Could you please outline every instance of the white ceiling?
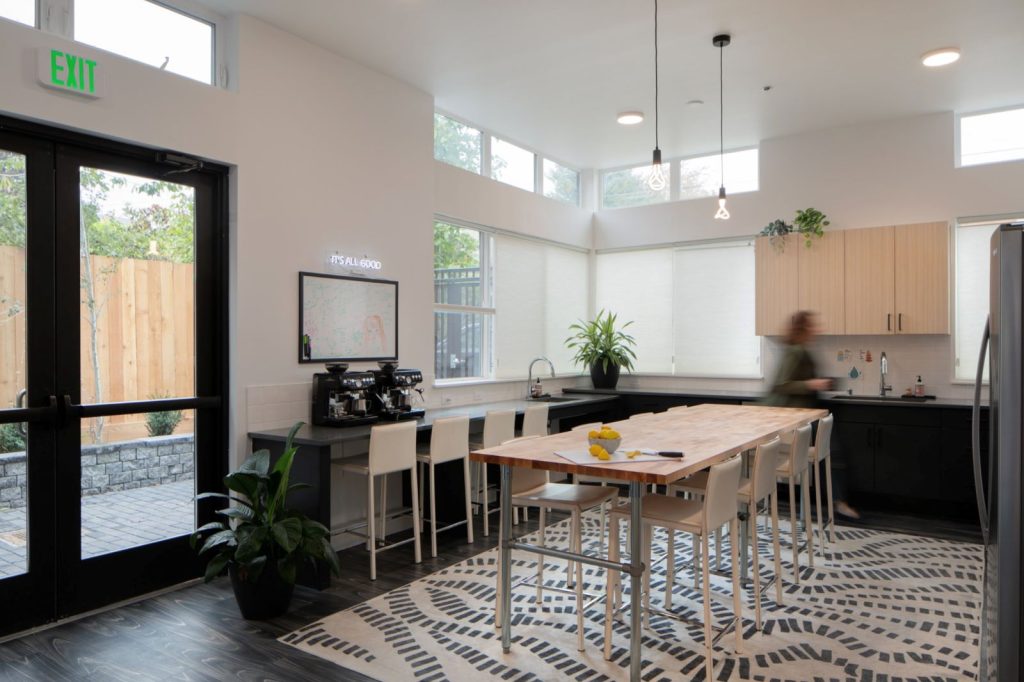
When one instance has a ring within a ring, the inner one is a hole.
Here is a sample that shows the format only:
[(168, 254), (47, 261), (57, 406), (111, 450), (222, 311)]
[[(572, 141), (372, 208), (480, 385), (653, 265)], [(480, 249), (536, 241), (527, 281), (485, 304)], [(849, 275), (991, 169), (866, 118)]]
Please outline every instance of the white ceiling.
[[(969, 111), (1024, 103), (1024, 0), (660, 0), (661, 147), (667, 157), (714, 151), (718, 146), (718, 50), (710, 42), (715, 32), (731, 32), (734, 43), (725, 49), (725, 147), (753, 145), (760, 140), (804, 131), (938, 111)], [(654, 143), (653, 102), (653, 0), (201, 0), (220, 14), (247, 13), (433, 94), (438, 107), (578, 167), (610, 167), (649, 160)], [(950, 44), (963, 49), (959, 64), (928, 70), (920, 65), (920, 54)], [(617, 111), (640, 108), (649, 116), (642, 125), (626, 128), (614, 122)], [(687, 107), (692, 98), (706, 101), (702, 107)]]

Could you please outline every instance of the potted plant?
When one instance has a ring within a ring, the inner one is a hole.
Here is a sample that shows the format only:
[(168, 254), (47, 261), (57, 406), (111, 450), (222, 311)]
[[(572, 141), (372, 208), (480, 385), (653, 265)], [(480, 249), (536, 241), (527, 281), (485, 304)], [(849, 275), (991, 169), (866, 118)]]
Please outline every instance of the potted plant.
[(763, 228), (760, 234), (764, 236), (769, 236), (772, 244), (776, 249), (783, 250), (785, 246), (785, 236), (792, 233), (797, 233), (803, 235), (806, 247), (810, 248), (814, 237), (821, 238), (824, 233), (823, 228), (831, 224), (825, 214), (813, 208), (807, 208), (796, 212), (793, 225), (787, 223), (780, 219), (776, 219)]
[(288, 495), (294, 490), (310, 486), (302, 483), (290, 483), (289, 478), (297, 447), (293, 445), (293, 439), (302, 422), (297, 422), (289, 432), (283, 453), (271, 469), (269, 450), (256, 451), (234, 472), (223, 478), (226, 489), (241, 495), (210, 492), (199, 494), (196, 499), (220, 498), (232, 501), (236, 505), (217, 511), (227, 520), (208, 523), (196, 530), (190, 539), (193, 549), (203, 539), (199, 554), (211, 554), (204, 574), (207, 582), (226, 571), (230, 574), (236, 600), (245, 619), (264, 619), (282, 614), (288, 610), (299, 566), (305, 562), (326, 562), (335, 576), (340, 574), (338, 559), (329, 541), (330, 533), (325, 526), (286, 506)]
[(627, 371), (632, 371), (636, 357), (633, 349), (636, 340), (622, 331), (632, 324), (632, 320), (616, 328), (617, 317), (613, 312), (601, 310), (594, 320), (587, 322), (581, 321), (571, 325), (569, 329), (573, 334), (565, 340), (567, 347), (575, 351), (573, 362), (578, 365), (589, 367), (594, 388), (615, 388), (619, 377), (621, 367), (625, 367)]

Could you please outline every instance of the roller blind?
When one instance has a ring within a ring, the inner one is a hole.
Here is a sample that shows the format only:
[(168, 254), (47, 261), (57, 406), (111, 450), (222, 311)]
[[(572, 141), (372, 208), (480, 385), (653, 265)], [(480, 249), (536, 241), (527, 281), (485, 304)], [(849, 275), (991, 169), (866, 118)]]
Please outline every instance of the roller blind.
[(608, 310), (617, 314), (622, 322), (634, 321), (627, 330), (637, 341), (635, 370), (639, 372), (671, 373), (673, 348), (673, 309), (672, 302), (673, 254), (671, 248), (599, 254), (596, 259), (595, 285), (596, 309)]
[[(996, 224), (958, 227), (956, 231), (956, 255), (955, 374), (955, 379), (973, 382), (976, 378), (977, 361), (984, 324), (989, 312), (990, 264), (989, 248), (991, 237), (996, 228)], [(988, 380), (987, 358), (983, 378)]]
[(499, 234), (495, 236), (495, 379), (524, 377), (531, 360), (539, 356), (549, 357), (558, 372), (570, 372), (569, 355), (564, 346), (569, 324), (587, 315), (587, 254), (556, 246)]
[(675, 373), (688, 376), (757, 377), (761, 375), (760, 358), (761, 342), (754, 330), (755, 301), (754, 242), (745, 240), (740, 242), (720, 243), (676, 249), (673, 254), (673, 291), (672, 300)]

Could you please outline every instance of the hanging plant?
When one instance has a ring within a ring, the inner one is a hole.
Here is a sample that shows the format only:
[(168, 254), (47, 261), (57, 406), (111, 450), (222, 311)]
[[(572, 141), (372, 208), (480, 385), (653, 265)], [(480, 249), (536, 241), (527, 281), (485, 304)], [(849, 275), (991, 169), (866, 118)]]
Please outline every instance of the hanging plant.
[(794, 233), (803, 235), (806, 247), (810, 247), (815, 237), (821, 238), (824, 233), (824, 228), (830, 224), (825, 214), (813, 208), (808, 208), (796, 211), (796, 216), (792, 225), (780, 219), (776, 219), (764, 227), (760, 233), (761, 236), (768, 236), (773, 247), (781, 251), (785, 248), (785, 236)]

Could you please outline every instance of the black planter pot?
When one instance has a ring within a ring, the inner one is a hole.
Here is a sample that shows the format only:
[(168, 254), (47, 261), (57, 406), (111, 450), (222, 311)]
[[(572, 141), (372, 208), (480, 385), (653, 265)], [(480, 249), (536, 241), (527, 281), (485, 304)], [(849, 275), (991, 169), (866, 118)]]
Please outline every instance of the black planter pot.
[(613, 389), (616, 387), (620, 372), (620, 366), (609, 363), (606, 372), (601, 361), (593, 364), (590, 372), (594, 388), (603, 389)]
[(268, 564), (255, 584), (242, 579), (235, 565), (230, 565), (229, 572), (237, 604), (244, 619), (261, 620), (276, 617), (288, 611), (295, 584), (285, 582), (278, 574), (276, 567), (271, 561)]

